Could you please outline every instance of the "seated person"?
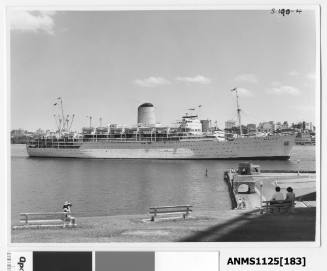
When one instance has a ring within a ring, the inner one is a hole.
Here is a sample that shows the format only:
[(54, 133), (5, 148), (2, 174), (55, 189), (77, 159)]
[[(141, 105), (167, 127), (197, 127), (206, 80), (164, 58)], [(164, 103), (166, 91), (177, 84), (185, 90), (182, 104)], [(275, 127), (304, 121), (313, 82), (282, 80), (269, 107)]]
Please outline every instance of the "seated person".
[(65, 213), (65, 217), (67, 220), (70, 219), (71, 215), (70, 217), (72, 203), (68, 201), (65, 201), (64, 205), (63, 206), (63, 212)]
[(71, 204), (69, 201), (65, 201), (64, 205), (63, 206), (63, 211), (66, 213), (70, 213), (71, 211), (72, 202)]
[(282, 201), (284, 200), (284, 196), (282, 192), (279, 191), (281, 190), (279, 186), (276, 186), (275, 188), (275, 192), (271, 198), (271, 201)]
[(246, 208), (246, 204), (245, 199), (244, 197), (239, 197), (238, 200), (237, 205), (237, 209), (242, 209)]
[(292, 188), (290, 187), (288, 187), (287, 190), (286, 198), (285, 201), (287, 201), (291, 202), (291, 205), (294, 206), (295, 204), (295, 193), (294, 193)]

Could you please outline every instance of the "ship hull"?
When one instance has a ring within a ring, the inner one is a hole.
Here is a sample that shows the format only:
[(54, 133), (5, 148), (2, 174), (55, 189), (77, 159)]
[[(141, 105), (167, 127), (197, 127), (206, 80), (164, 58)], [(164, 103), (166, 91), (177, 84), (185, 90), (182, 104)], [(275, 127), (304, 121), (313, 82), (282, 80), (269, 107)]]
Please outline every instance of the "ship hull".
[(51, 157), (74, 158), (88, 158), (111, 159), (289, 159), (294, 142), (294, 137), (290, 136), (272, 136), (268, 137), (246, 138), (239, 138), (232, 141), (225, 141), (221, 142), (216, 140), (184, 140), (172, 142), (168, 141), (150, 142), (118, 142), (111, 142), (107, 141), (95, 142), (85, 142), (81, 144), (79, 148), (49, 148), (27, 147), (28, 154), (32, 157)]

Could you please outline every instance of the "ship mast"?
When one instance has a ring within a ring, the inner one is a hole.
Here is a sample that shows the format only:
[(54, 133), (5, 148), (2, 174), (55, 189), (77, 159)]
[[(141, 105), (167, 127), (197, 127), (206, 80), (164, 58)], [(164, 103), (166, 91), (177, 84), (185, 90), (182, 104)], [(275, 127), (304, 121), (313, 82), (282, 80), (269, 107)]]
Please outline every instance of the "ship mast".
[(67, 123), (65, 123), (67, 130), (68, 133), (69, 131), (69, 116), (68, 114), (65, 121)]
[(73, 113), (72, 117), (69, 127), (69, 131), (70, 133), (71, 129), (75, 115)]
[(65, 119), (63, 107), (63, 102), (61, 97), (59, 97), (56, 99), (60, 101), (61, 116), (62, 115), (61, 117), (62, 121), (61, 120), (62, 126), (61, 128), (60, 126), (60, 135), (61, 133), (61, 132), (65, 130), (66, 119)]
[(57, 130), (59, 130), (60, 129), (57, 118), (56, 114), (53, 115), (54, 118)]
[(87, 116), (85, 117), (89, 119), (89, 126), (91, 129), (92, 125), (92, 116)]
[(240, 115), (241, 110), (239, 106), (239, 102), (238, 97), (239, 99), (237, 88), (232, 89), (231, 91), (236, 93), (236, 97), (237, 113), (238, 119), (240, 131), (240, 136), (244, 135), (243, 134), (242, 130), (241, 117), (241, 113)]

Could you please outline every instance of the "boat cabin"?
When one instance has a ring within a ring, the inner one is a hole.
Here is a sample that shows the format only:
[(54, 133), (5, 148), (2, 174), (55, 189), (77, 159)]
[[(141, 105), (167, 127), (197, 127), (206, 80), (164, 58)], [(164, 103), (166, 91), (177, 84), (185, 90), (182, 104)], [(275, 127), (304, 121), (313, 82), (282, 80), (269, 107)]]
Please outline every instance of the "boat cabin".
[(239, 163), (238, 168), (238, 174), (241, 175), (255, 175), (260, 174), (260, 167), (259, 165), (255, 165), (249, 162), (241, 162), (243, 163)]

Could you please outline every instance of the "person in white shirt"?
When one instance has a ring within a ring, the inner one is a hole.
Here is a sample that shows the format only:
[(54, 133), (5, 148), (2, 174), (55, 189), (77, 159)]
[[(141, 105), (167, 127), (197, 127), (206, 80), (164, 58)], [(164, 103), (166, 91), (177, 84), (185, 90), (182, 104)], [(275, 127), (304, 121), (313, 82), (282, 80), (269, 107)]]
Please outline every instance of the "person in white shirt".
[(283, 201), (285, 199), (283, 193), (279, 191), (281, 190), (279, 186), (276, 186), (275, 189), (276, 192), (273, 195), (271, 199), (271, 201)]

